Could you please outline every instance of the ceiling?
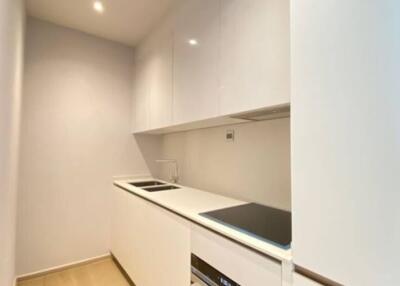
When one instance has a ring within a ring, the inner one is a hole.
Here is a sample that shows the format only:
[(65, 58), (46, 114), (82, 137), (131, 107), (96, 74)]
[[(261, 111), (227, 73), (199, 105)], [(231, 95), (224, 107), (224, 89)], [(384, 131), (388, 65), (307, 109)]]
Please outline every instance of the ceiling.
[(28, 15), (67, 27), (79, 30), (84, 32), (131, 46), (135, 46), (152, 28), (172, 6), (177, 0), (101, 0), (106, 10), (101, 14), (94, 11), (93, 6), (94, 0), (26, 0)]

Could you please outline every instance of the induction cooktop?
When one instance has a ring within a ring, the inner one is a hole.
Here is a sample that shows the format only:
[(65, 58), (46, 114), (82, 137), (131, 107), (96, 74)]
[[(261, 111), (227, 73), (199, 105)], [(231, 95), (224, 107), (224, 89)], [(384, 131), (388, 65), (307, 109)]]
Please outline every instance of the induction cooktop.
[(202, 213), (200, 215), (228, 226), (275, 245), (281, 248), (288, 249), (290, 248), (291, 240), (291, 214), (290, 212), (254, 203), (250, 203), (233, 207)]

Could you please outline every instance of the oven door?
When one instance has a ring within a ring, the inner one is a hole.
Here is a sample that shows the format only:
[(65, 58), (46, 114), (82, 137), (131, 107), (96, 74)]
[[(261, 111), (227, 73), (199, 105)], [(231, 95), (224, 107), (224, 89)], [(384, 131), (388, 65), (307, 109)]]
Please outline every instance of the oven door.
[(191, 279), (192, 283), (191, 281), (191, 286), (207, 286), (211, 285), (214, 286), (217, 284), (207, 284), (199, 278), (196, 275), (192, 274)]
[[(205, 276), (200, 273), (192, 268), (191, 281), (191, 286), (219, 286), (216, 284)], [(206, 282), (207, 281), (209, 282)]]
[(199, 286), (240, 286), (240, 285), (222, 273), (194, 254), (191, 254), (191, 277), (192, 285)]

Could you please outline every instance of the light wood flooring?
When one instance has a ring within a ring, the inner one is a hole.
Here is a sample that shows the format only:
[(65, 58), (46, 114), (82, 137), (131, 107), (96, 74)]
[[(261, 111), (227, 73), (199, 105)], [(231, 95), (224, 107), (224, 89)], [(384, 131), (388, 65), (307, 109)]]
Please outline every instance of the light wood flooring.
[(25, 280), (18, 282), (17, 286), (130, 286), (129, 282), (125, 278), (121, 271), (111, 258), (105, 258), (105, 259), (87, 264), (74, 267), (56, 272), (51, 273), (38, 277), (29, 280)]

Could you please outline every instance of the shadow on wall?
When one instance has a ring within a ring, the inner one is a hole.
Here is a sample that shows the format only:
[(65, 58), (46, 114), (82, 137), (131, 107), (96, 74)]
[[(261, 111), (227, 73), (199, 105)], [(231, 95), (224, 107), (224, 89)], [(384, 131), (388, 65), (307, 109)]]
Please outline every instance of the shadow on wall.
[(155, 161), (161, 158), (162, 136), (158, 135), (138, 134), (132, 135), (136, 141), (140, 151), (147, 166), (149, 170), (151, 175), (156, 178), (160, 177), (161, 170), (161, 166)]

